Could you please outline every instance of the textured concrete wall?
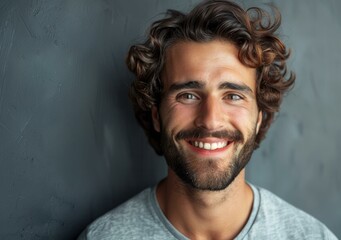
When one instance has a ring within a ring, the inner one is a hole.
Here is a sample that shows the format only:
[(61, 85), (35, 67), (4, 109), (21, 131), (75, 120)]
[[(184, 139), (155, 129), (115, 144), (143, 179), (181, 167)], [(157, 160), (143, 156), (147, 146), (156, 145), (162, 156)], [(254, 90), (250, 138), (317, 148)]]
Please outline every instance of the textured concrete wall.
[(340, 69), (341, 65), (341, 17), (338, 12), (341, 8), (341, 1), (333, 0), (324, 1), (312, 0), (302, 1), (276, 1), (276, 5), (282, 10), (283, 18), (282, 35), (285, 41), (292, 49), (292, 60), (290, 65), (297, 74), (297, 81), (294, 89), (285, 100), (281, 111), (267, 138), (259, 150), (257, 150), (249, 167), (249, 180), (270, 189), (283, 198), (314, 216), (326, 224), (337, 236), (341, 239), (341, 209), (339, 205), (341, 201), (341, 163), (340, 159), (341, 151), (341, 144), (339, 140), (341, 136), (341, 97), (340, 93), (341, 85)]
[[(132, 78), (124, 64), (124, 58), (130, 44), (143, 40), (146, 26), (160, 17), (159, 13), (171, 8), (186, 10), (197, 1), (169, 0), (126, 0), (0, 0), (0, 224), (0, 239), (74, 239), (87, 224), (97, 217), (147, 186), (152, 185), (166, 174), (164, 160), (155, 156), (152, 150), (148, 145), (142, 131), (135, 123), (127, 96), (128, 87)], [(341, 8), (341, 2), (334, 0), (322, 1), (312, 0), (296, 1), (276, 1), (283, 14), (282, 32), (285, 40), (293, 50), (291, 65), (297, 73), (296, 89), (286, 99), (282, 111), (261, 148), (256, 152), (248, 170), (250, 181), (268, 188), (285, 199), (323, 221), (340, 237), (341, 203), (341, 163), (338, 158), (341, 153), (340, 96), (341, 82), (339, 75), (341, 48), (341, 18), (338, 13)], [(247, 6), (255, 1), (242, 1)]]

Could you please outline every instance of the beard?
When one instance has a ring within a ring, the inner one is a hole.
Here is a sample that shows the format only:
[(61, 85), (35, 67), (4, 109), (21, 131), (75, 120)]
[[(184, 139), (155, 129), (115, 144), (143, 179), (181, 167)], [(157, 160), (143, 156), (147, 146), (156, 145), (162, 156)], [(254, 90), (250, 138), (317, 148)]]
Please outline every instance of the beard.
[[(251, 158), (255, 146), (256, 130), (254, 128), (249, 137), (244, 142), (244, 136), (239, 130), (210, 132), (200, 128), (182, 131), (175, 136), (175, 140), (163, 129), (161, 132), (161, 146), (165, 156), (168, 165), (184, 183), (197, 190), (219, 191), (227, 188), (245, 167)], [(185, 151), (180, 145), (176, 146), (175, 141), (189, 139), (195, 139), (206, 138), (204, 137), (226, 138), (233, 142), (233, 149), (228, 150), (233, 152), (231, 160), (226, 159), (208, 158), (210, 157), (204, 159), (196, 157)], [(222, 167), (220, 166), (222, 161), (230, 161)]]

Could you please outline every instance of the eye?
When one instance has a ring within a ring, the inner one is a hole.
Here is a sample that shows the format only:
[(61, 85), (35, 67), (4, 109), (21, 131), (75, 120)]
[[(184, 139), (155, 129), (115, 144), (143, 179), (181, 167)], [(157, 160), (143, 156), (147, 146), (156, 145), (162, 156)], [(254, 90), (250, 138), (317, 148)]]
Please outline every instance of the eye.
[(177, 98), (178, 101), (184, 103), (192, 103), (199, 100), (199, 97), (191, 93), (182, 93), (178, 95)]
[(225, 97), (225, 99), (234, 101), (238, 101), (243, 99), (243, 97), (237, 94), (227, 94)]

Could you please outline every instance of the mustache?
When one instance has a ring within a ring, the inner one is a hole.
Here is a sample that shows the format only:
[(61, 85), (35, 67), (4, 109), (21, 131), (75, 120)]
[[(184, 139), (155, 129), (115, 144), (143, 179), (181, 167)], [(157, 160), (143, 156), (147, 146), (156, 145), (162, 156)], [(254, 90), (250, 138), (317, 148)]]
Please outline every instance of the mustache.
[(208, 131), (204, 129), (200, 128), (194, 128), (196, 129), (191, 129), (180, 131), (175, 137), (176, 140), (181, 140), (193, 138), (206, 138), (210, 137), (219, 138), (226, 138), (232, 141), (237, 142), (242, 142), (244, 141), (244, 137), (242, 133), (238, 130), (230, 130), (212, 131)]

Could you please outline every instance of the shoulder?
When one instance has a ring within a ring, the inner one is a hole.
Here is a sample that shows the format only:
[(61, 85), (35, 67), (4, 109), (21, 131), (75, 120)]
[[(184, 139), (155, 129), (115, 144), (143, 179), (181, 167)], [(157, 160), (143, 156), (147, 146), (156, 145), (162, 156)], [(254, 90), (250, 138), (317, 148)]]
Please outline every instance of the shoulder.
[(153, 231), (158, 223), (157, 218), (154, 213), (150, 202), (150, 198), (153, 190), (149, 188), (143, 191), (126, 202), (115, 208), (96, 220), (87, 227), (77, 240), (103, 239), (111, 239), (119, 237), (119, 239), (134, 239), (142, 233), (140, 232)]
[(276, 239), (337, 239), (326, 226), (322, 223), (310, 215), (288, 203), (274, 194), (262, 188), (256, 187), (259, 193), (259, 198), (260, 202), (257, 216), (254, 227), (259, 231), (261, 231), (267, 234), (267, 236), (276, 236)]

